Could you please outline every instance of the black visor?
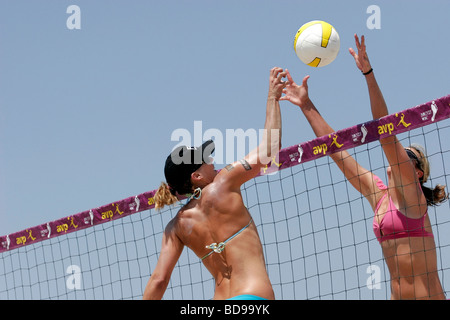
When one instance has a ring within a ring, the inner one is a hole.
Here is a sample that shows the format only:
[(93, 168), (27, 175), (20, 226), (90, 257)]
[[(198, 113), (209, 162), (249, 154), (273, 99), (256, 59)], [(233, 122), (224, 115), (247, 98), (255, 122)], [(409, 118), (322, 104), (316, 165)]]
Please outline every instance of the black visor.
[(190, 181), (190, 177), (192, 173), (202, 166), (203, 163), (209, 163), (208, 157), (214, 152), (215, 146), (213, 140), (208, 140), (199, 147), (193, 147), (181, 146), (174, 149), (166, 159), (164, 171), (167, 183), (172, 190), (177, 192), (181, 195), (192, 192), (192, 187)]

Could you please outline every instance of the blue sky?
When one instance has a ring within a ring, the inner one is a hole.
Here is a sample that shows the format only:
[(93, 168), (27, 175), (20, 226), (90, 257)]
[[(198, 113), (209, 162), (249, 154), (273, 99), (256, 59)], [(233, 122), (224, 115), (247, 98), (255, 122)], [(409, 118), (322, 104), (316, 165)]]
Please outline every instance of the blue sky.
[[(177, 142), (170, 139), (174, 130), (184, 128), (193, 133), (194, 121), (202, 121), (202, 129), (258, 129), (263, 128), (269, 71), (274, 66), (287, 67), (298, 82), (309, 73), (310, 96), (336, 131), (371, 119), (364, 80), (347, 50), (354, 46), (353, 33), (366, 35), (369, 56), (391, 112), (399, 111), (448, 94), (450, 81), (449, 41), (448, 37), (450, 1), (436, 0), (431, 2), (417, 1), (271, 1), (265, 0), (221, 1), (41, 1), (0, 1), (0, 234), (4, 235), (155, 189), (163, 179), (163, 162)], [(323, 68), (314, 69), (301, 63), (293, 51), (293, 37), (303, 23), (317, 19), (327, 21), (337, 29), (341, 40), (341, 51), (333, 63)], [(288, 102), (282, 102), (283, 147), (313, 139), (314, 135), (299, 110)], [(68, 6), (77, 4), (81, 11), (81, 29), (69, 30), (66, 25)], [(381, 29), (368, 30), (367, 20), (372, 15), (365, 10), (375, 3), (380, 9)]]

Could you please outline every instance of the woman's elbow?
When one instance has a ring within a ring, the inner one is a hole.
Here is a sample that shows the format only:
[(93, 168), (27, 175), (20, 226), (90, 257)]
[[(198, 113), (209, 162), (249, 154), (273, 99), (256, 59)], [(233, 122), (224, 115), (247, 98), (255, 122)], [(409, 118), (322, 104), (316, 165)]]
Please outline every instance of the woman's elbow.
[(168, 285), (169, 281), (169, 279), (164, 277), (152, 276), (149, 281), (144, 291), (143, 298), (143, 300), (160, 300), (162, 297)]

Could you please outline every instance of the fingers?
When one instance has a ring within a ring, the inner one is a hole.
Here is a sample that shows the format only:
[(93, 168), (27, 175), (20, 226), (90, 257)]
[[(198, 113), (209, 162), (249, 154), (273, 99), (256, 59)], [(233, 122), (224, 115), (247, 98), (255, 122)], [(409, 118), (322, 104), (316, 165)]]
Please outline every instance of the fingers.
[(349, 48), (349, 52), (356, 60), (357, 56), (357, 55), (353, 48)]
[(283, 69), (278, 67), (271, 68), (270, 75), (269, 97), (270, 98), (274, 97), (278, 101), (281, 97), (283, 89), (288, 85), (288, 81), (282, 81), (283, 78), (286, 77), (286, 71), (283, 71)]
[(357, 34), (356, 33), (354, 34), (355, 42), (356, 46), (359, 51), (361, 45)]
[(365, 37), (363, 34), (361, 37), (361, 41), (359, 41), (359, 39), (357, 35), (355, 33), (355, 41), (357, 45), (357, 48), (359, 52), (364, 52), (364, 54), (366, 49), (365, 42)]
[[(365, 42), (365, 38), (363, 34), (361, 37), (361, 42), (359, 39), (358, 35), (355, 33), (354, 35), (356, 47), (358, 51), (359, 55), (361, 55), (361, 53), (365, 54), (366, 49)], [(351, 48), (350, 54), (351, 52), (352, 56), (356, 57), (356, 55), (353, 49)]]
[(304, 77), (303, 80), (302, 85), (306, 88), (308, 87), (307, 82), (310, 77), (309, 75), (308, 75)]
[(295, 83), (289, 71), (288, 70), (287, 68), (286, 70), (286, 74), (288, 81), (291, 85), (294, 85)]
[(349, 48), (349, 52), (353, 57), (357, 63), (361, 64), (361, 68), (364, 63), (364, 60), (368, 60), (367, 54), (366, 52), (365, 37), (366, 36), (362, 35), (360, 40), (358, 36), (359, 35), (355, 34), (354, 33), (355, 42), (358, 52), (354, 52), (356, 51), (352, 48)]
[(272, 77), (276, 78), (277, 77), (279, 73), (283, 71), (283, 69), (278, 67), (273, 67), (270, 72), (271, 77)]
[(283, 72), (279, 72), (278, 77), (277, 75), (277, 80), (282, 83), (284, 83), (282, 80), (281, 82), (282, 78), (286, 77), (286, 73), (284, 70)]
[(283, 69), (278, 67), (275, 67), (271, 69), (271, 81), (273, 85), (280, 85), (284, 88), (290, 82), (288, 81), (282, 81), (282, 79), (286, 77), (287, 73), (287, 70), (284, 71)]
[[(282, 85), (283, 89), (283, 93), (286, 93), (286, 86), (294, 87), (298, 87), (298, 86), (293, 79), (288, 69), (283, 70), (283, 69), (275, 67), (271, 69), (271, 76), (272, 76), (274, 80), (276, 76), (276, 80), (275, 82)], [(310, 75), (308, 75), (303, 78), (302, 82), (302, 86), (306, 88), (308, 87), (308, 86), (307, 82), (310, 77)], [(287, 81), (282, 81), (283, 77), (287, 77)]]

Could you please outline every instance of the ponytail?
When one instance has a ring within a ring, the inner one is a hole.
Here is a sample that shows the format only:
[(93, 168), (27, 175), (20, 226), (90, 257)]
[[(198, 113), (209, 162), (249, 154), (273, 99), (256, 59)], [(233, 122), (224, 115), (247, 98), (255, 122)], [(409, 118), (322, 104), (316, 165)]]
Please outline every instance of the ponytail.
[(445, 185), (437, 184), (434, 188), (430, 188), (423, 185), (426, 183), (430, 175), (430, 164), (426, 155), (424, 147), (418, 144), (411, 144), (408, 148), (413, 148), (419, 155), (416, 161), (417, 168), (423, 172), (422, 176), (419, 180), (425, 197), (427, 202), (427, 205), (432, 206), (436, 206), (447, 200), (449, 197), (448, 193), (445, 192)]
[(427, 201), (427, 205), (432, 206), (436, 206), (447, 200), (449, 197), (448, 193), (445, 192), (445, 186), (439, 184), (434, 187), (434, 189), (427, 187), (422, 184), (421, 186), (425, 197)]
[(164, 182), (162, 182), (160, 186), (156, 192), (154, 196), (155, 204), (155, 208), (156, 210), (160, 210), (166, 205), (171, 205), (177, 202), (178, 198), (172, 193), (168, 185)]

